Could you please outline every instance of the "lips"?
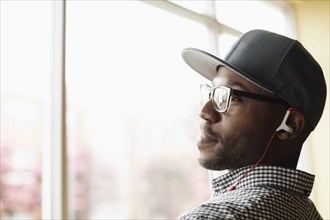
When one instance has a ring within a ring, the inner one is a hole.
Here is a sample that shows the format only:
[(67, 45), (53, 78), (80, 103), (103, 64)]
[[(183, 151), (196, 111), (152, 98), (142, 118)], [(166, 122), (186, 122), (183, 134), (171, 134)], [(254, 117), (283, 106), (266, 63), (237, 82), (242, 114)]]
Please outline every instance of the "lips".
[(201, 132), (198, 138), (198, 148), (200, 148), (200, 149), (208, 147), (215, 144), (219, 142), (217, 137), (212, 131), (210, 127), (205, 124), (201, 124)]
[(199, 142), (204, 143), (218, 142), (217, 139), (216, 139), (209, 134), (203, 131), (200, 133), (200, 138)]

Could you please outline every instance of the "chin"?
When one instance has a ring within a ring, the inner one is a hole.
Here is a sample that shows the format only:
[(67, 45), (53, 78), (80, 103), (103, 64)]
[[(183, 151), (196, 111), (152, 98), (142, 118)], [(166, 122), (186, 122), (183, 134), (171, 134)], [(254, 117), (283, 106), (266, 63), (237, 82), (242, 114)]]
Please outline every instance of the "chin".
[(226, 161), (223, 157), (222, 149), (218, 142), (216, 143), (200, 144), (199, 142), (198, 146), (200, 154), (198, 160), (199, 164), (204, 168), (210, 170), (222, 170), (226, 169), (224, 166), (225, 163), (226, 165)]
[(241, 167), (248, 165), (247, 161), (243, 161), (242, 158), (238, 158), (236, 154), (225, 154), (219, 151), (219, 149), (217, 150), (212, 152), (208, 151), (200, 151), (200, 154), (198, 160), (199, 164), (205, 169), (218, 171), (235, 169)]
[(213, 159), (207, 158), (200, 156), (198, 159), (199, 164), (204, 168), (210, 170), (214, 170), (219, 171), (228, 169), (221, 161), (217, 159)]

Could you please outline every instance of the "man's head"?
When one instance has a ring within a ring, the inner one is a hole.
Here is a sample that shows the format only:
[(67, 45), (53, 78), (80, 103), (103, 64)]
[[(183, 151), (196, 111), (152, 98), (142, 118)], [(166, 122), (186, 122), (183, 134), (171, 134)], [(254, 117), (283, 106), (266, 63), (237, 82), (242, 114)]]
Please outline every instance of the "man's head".
[(254, 99), (248, 97), (232, 96), (228, 111), (220, 113), (213, 101), (206, 102), (201, 111), (200, 115), (203, 120), (201, 127), (201, 135), (198, 144), (200, 152), (200, 164), (206, 168), (216, 170), (230, 169), (253, 164), (260, 158), (272, 134), (280, 124), (289, 105), (296, 109), (290, 114), (287, 123), (293, 130), (292, 132), (278, 131), (272, 145), (262, 163), (290, 167), (295, 167), (298, 160), (302, 144), (309, 134), (316, 126), (322, 114), (326, 96), (326, 86), (322, 71), (318, 64), (299, 42), (270, 32), (259, 30), (254, 30), (243, 35), (232, 48), (224, 60), (218, 58), (201, 50), (189, 48), (184, 50), (182, 54), (185, 61), (195, 70), (212, 81), (211, 87), (224, 86), (237, 90), (275, 98), (283, 100), (288, 105)]

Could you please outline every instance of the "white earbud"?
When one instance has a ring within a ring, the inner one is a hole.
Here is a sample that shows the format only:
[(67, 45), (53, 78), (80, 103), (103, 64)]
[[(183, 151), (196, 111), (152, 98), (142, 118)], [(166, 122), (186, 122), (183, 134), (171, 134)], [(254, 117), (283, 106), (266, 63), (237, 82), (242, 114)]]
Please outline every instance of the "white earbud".
[(295, 110), (293, 108), (289, 108), (286, 113), (283, 119), (281, 125), (275, 130), (278, 131), (283, 130), (288, 132), (291, 133), (293, 132), (293, 130), (290, 126), (289, 127), (286, 123), (289, 116), (291, 112), (291, 111)]

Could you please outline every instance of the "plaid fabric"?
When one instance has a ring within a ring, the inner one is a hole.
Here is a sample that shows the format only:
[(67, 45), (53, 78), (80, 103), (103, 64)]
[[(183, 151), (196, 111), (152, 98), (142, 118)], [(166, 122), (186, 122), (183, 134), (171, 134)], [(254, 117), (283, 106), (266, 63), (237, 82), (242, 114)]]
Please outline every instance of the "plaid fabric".
[(256, 168), (244, 178), (240, 182), (233, 191), (227, 192), (227, 188), (235, 184), (237, 180), (248, 171), (250, 167), (245, 167), (232, 171), (213, 180), (213, 186), (214, 194), (210, 199), (186, 212), (179, 217), (180, 220), (204, 220), (227, 219), (295, 219), (303, 220), (306, 219), (322, 219), (313, 203), (308, 197), (310, 194), (313, 186), (314, 176), (310, 174), (301, 171), (271, 166), (265, 166), (261, 165)]

